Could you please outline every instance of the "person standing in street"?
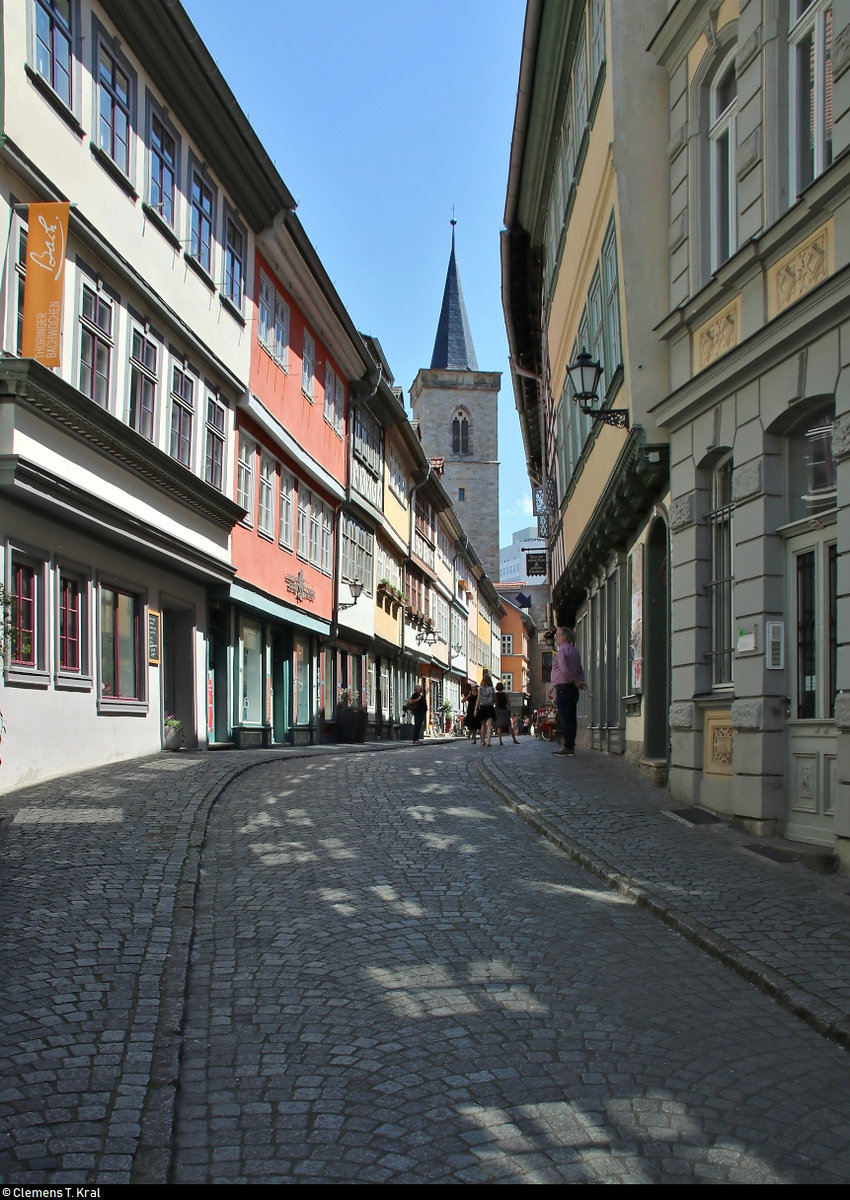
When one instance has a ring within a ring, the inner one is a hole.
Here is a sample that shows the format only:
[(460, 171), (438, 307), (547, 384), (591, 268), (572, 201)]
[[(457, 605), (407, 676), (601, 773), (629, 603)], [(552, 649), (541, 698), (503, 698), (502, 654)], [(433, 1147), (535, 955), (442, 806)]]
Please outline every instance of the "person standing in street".
[(503, 745), (503, 734), (510, 733), (514, 743), (518, 742), (511, 719), (510, 711), (509, 698), (503, 684), (500, 680), (495, 686), (495, 730), (498, 736), (499, 745)]
[(470, 739), (474, 745), (476, 742), (478, 733), (481, 727), (481, 723), (476, 713), (476, 709), (478, 697), (478, 688), (477, 684), (472, 684), (466, 700), (466, 711), (465, 722)]
[(405, 707), (413, 716), (414, 721), (413, 736), (413, 745), (421, 744), (423, 726), (427, 715), (427, 702), (423, 686), (417, 683)]
[(556, 653), (551, 670), (551, 685), (549, 696), (554, 698), (563, 740), (563, 747), (554, 753), (560, 756), (574, 756), (577, 727), (577, 710), (579, 691), (586, 688), (580, 655), (575, 645), (575, 632), (567, 627), (558, 627), (555, 632)]
[(488, 671), (484, 669), (478, 692), (478, 699), (476, 707), (476, 716), (481, 720), (481, 743), (482, 747), (491, 745), (495, 714), (495, 690), (493, 686), (492, 679)]

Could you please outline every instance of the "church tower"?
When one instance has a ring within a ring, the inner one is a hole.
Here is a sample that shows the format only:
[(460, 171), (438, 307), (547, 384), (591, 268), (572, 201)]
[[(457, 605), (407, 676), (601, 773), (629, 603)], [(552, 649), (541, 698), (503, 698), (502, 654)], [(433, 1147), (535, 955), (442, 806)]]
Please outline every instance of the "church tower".
[(410, 400), (413, 424), (418, 427), (421, 443), (428, 458), (443, 461), (442, 481), (472, 545), (492, 582), (499, 579), (499, 507), (498, 400), (501, 372), (480, 372), (475, 354), (456, 261), (453, 219), (451, 250), (441, 310), (430, 368), (419, 371), (410, 390)]

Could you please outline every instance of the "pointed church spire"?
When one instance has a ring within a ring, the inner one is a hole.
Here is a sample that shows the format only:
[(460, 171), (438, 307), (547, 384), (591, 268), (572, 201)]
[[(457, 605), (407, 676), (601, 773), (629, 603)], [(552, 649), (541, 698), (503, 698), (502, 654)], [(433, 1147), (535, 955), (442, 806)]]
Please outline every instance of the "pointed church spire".
[(478, 367), (456, 262), (454, 228), (457, 222), (452, 218), (452, 236), (451, 251), (441, 310), (430, 369), (470, 370), (477, 371)]

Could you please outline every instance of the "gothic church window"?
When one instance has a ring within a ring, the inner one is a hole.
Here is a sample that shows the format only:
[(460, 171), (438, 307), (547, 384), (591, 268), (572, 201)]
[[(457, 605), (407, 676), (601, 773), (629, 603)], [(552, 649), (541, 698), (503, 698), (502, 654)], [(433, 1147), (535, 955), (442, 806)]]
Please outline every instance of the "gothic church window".
[(471, 455), (471, 432), (468, 414), (463, 410), (457, 410), (452, 422), (452, 454), (457, 455)]

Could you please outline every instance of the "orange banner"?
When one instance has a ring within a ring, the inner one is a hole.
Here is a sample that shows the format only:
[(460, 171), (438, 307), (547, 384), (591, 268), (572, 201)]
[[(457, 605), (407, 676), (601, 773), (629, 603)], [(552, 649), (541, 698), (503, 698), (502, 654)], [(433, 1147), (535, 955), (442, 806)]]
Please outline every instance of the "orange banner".
[(29, 212), (22, 338), (22, 356), (35, 358), (46, 366), (60, 366), (60, 342), (62, 318), (62, 302), (69, 207), (68, 203), (29, 204)]

